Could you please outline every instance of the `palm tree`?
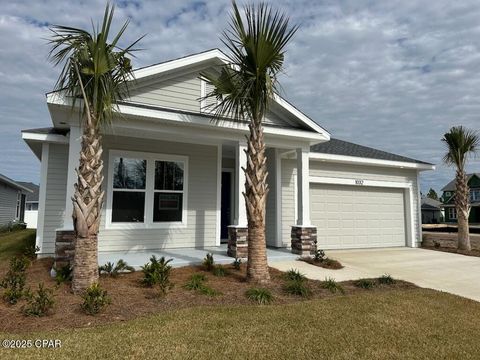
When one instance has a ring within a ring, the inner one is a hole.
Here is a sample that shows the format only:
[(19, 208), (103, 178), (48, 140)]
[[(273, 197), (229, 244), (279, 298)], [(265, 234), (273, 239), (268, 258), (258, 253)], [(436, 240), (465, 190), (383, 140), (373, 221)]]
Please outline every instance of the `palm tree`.
[(133, 47), (141, 38), (126, 48), (119, 48), (118, 43), (128, 25), (128, 21), (124, 23), (120, 30), (109, 44), (108, 39), (115, 8), (107, 4), (101, 27), (94, 27), (92, 33), (80, 29), (57, 25), (51, 27), (52, 35), (50, 42), (52, 46), (49, 57), (55, 66), (63, 63), (63, 69), (54, 88), (72, 100), (72, 108), (81, 100), (80, 109), (83, 131), (79, 165), (76, 171), (78, 176), (73, 197), (73, 219), (75, 235), (75, 252), (73, 264), (73, 275), (72, 290), (77, 293), (82, 291), (98, 280), (98, 255), (97, 244), (101, 212), (104, 196), (102, 185), (103, 179), (102, 142), (101, 131), (104, 126), (110, 124), (117, 109), (116, 104), (128, 94), (127, 81), (133, 78), (132, 69), (129, 55), (134, 51)]
[(268, 194), (265, 146), (262, 122), (272, 100), (279, 89), (278, 74), (283, 70), (285, 47), (297, 30), (296, 26), (290, 28), (288, 17), (265, 4), (244, 6), (245, 23), (235, 2), (233, 2), (233, 12), (230, 18), (229, 28), (224, 32), (222, 41), (229, 51), (227, 64), (221, 68), (220, 75), (201, 74), (215, 89), (205, 97), (214, 97), (218, 102), (213, 108), (216, 118), (228, 116), (240, 121), (249, 121), (249, 135), (247, 139), (247, 163), (245, 171), (246, 178), (244, 195), (246, 202), (248, 225), (248, 251), (247, 278), (257, 282), (268, 282), (270, 278), (267, 264), (265, 230), (265, 214), (267, 194)]
[(443, 159), (447, 165), (452, 165), (456, 167), (456, 181), (455, 204), (457, 213), (458, 225), (458, 250), (471, 250), (469, 235), (469, 224), (468, 220), (470, 212), (469, 193), (468, 179), (465, 171), (465, 167), (468, 156), (477, 152), (480, 145), (480, 139), (477, 133), (462, 126), (457, 126), (450, 129), (441, 140), (446, 144), (446, 153)]

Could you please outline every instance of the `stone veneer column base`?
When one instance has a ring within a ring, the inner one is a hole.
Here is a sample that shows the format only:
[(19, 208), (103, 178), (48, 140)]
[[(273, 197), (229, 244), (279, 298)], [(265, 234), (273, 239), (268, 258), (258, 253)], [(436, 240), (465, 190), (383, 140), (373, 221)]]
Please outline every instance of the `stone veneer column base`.
[(314, 226), (307, 226), (309, 227), (301, 226), (292, 226), (291, 235), (291, 252), (299, 255), (302, 257), (307, 257), (314, 254), (317, 249), (317, 228)]
[(72, 264), (73, 262), (75, 247), (74, 240), (75, 242), (75, 235), (73, 230), (56, 230), (55, 253), (55, 261), (54, 268), (58, 269), (68, 264)]
[(231, 257), (238, 258), (248, 258), (248, 239), (247, 241), (248, 228), (244, 227), (228, 226), (228, 242), (227, 255)]

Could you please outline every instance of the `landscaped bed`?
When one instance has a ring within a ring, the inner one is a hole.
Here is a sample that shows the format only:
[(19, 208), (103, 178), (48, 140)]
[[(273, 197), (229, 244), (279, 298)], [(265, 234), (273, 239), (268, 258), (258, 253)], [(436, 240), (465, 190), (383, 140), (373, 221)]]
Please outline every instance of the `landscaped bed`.
[[(160, 296), (158, 288), (149, 288), (141, 284), (143, 273), (139, 271), (129, 274), (122, 274), (116, 278), (100, 277), (100, 283), (111, 298), (111, 304), (96, 316), (87, 315), (81, 309), (82, 298), (71, 293), (69, 283), (60, 284), (55, 291), (55, 306), (51, 315), (40, 317), (28, 317), (22, 314), (20, 310), (25, 301), (21, 300), (15, 305), (10, 305), (0, 302), (0, 331), (11, 332), (24, 332), (36, 330), (47, 330), (95, 326), (101, 324), (124, 321), (148, 314), (198, 306), (253, 305), (252, 301), (247, 298), (245, 292), (254, 286), (245, 281), (246, 268), (243, 264), (238, 272), (230, 265), (222, 267), (229, 273), (225, 276), (216, 276), (202, 266), (192, 266), (172, 269), (170, 280), (175, 286), (164, 296)], [(333, 293), (328, 289), (322, 287), (323, 282), (305, 279), (305, 284), (311, 291), (311, 295), (304, 298), (286, 293), (285, 288), (287, 282), (283, 273), (271, 267), (272, 282), (266, 287), (273, 296), (273, 304), (279, 305), (293, 303), (310, 299), (343, 296), (341, 291)], [(58, 286), (49, 274), (52, 263), (52, 259), (42, 259), (33, 262), (27, 270), (27, 287), (35, 289), (40, 282), (51, 288)], [(379, 285), (370, 291), (355, 286), (354, 281), (339, 283), (347, 296), (355, 295), (366, 291), (383, 292), (401, 289), (407, 291), (415, 289), (415, 285), (401, 281), (391, 285)], [(184, 286), (194, 274), (202, 274), (206, 277), (205, 285), (219, 293), (213, 296), (205, 295), (198, 291), (187, 290)], [(1, 272), (0, 277), (5, 275)]]
[(469, 251), (456, 249), (457, 248), (429, 246), (423, 245), (422, 246), (423, 249), (433, 250), (451, 253), (459, 254), (469, 256), (480, 257), (480, 250), (473, 249)]

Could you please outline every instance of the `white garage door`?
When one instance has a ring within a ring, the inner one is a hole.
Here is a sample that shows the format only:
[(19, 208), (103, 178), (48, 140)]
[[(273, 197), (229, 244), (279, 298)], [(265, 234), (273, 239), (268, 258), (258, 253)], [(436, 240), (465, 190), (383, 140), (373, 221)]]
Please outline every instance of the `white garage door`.
[(318, 184), (310, 183), (311, 221), (317, 227), (318, 241), (318, 248), (323, 249), (361, 248), (406, 246), (404, 194), (403, 189)]

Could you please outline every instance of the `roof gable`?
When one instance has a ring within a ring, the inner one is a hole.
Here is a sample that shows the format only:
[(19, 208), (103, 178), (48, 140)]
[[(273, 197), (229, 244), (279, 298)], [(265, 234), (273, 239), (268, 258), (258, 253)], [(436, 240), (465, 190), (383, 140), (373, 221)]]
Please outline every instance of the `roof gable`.
[[(227, 56), (217, 48), (207, 51), (137, 69), (133, 72), (135, 79), (128, 102), (136, 103), (136, 105), (155, 106), (197, 113), (209, 113), (203, 110), (200, 98), (207, 93), (203, 86), (199, 73), (208, 69), (214, 69), (227, 63)], [(316, 132), (324, 135), (328, 141), (330, 135), (327, 131), (280, 96), (275, 94), (270, 113), (266, 115), (265, 125), (295, 128)]]
[[(474, 188), (480, 188), (480, 174), (478, 173), (474, 173), (470, 174), (467, 174), (468, 183), (469, 187)], [(454, 178), (452, 181), (451, 181), (441, 189), (441, 191), (448, 192), (456, 191), (456, 182)]]

